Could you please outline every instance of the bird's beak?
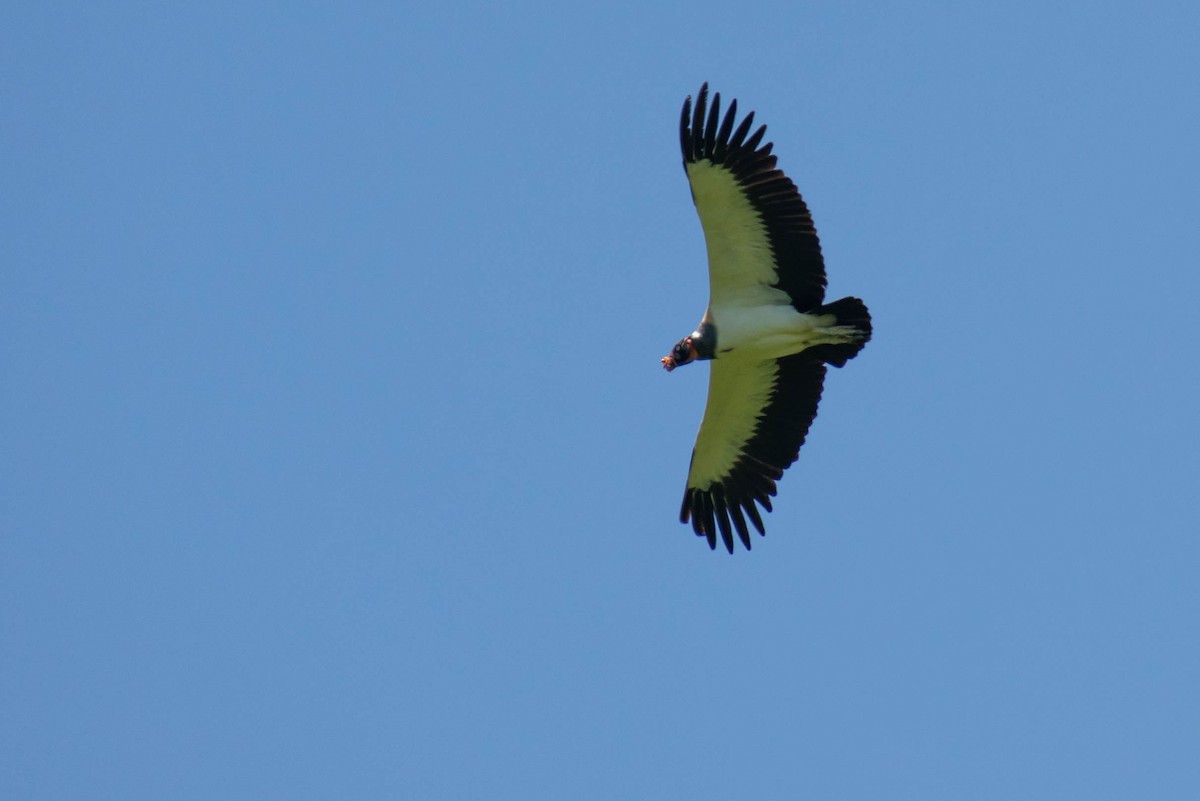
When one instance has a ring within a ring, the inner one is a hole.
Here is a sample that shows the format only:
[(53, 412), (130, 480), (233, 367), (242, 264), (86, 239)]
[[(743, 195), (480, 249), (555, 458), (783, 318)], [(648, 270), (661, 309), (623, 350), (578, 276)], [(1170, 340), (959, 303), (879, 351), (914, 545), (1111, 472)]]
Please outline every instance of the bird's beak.
[(671, 356), (666, 356), (661, 359), (661, 362), (666, 370), (669, 372), (673, 370), (677, 365), (675, 359)]

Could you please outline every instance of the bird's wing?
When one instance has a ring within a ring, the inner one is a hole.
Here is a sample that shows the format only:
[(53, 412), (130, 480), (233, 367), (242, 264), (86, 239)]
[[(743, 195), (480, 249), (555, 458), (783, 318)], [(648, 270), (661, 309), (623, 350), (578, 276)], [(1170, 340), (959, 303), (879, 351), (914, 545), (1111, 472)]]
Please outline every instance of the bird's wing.
[(720, 94), (715, 94), (709, 107), (706, 83), (698, 94), (693, 110), (690, 96), (683, 105), (680, 127), (683, 162), (704, 232), (708, 251), (711, 304), (792, 304), (797, 311), (807, 312), (823, 302), (826, 279), (819, 241), (809, 212), (794, 183), (777, 166), (771, 142), (761, 145), (767, 127), (763, 124), (752, 135), (753, 111), (735, 129), (737, 102), (732, 101), (723, 119), (719, 116)]
[(731, 354), (712, 360), (707, 404), (693, 452), (680, 518), (685, 524), (690, 518), (695, 534), (707, 537), (710, 547), (715, 548), (718, 530), (727, 549), (733, 553), (733, 531), (748, 550), (751, 546), (746, 517), (761, 534), (765, 532), (756, 502), (769, 512), (772, 508), (770, 500), (785, 469), (795, 461), (817, 411), (827, 367), (809, 354), (802, 353), (773, 360), (753, 360)]

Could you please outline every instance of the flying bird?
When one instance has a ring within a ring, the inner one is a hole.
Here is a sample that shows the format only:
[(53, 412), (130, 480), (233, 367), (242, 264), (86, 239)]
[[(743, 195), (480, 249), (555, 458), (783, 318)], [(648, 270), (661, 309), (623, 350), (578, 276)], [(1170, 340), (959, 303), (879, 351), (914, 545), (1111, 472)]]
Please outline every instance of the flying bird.
[(873, 333), (868, 309), (860, 299), (851, 296), (825, 305), (826, 276), (818, 237), (809, 211), (794, 183), (776, 165), (772, 142), (763, 143), (765, 124), (752, 133), (753, 111), (738, 123), (736, 99), (721, 117), (719, 92), (708, 105), (708, 83), (699, 90), (694, 107), (690, 95), (683, 104), (680, 125), (683, 164), (706, 239), (709, 273), (710, 301), (695, 332), (679, 341), (661, 362), (668, 371), (697, 360), (711, 360), (707, 403), (692, 455), (680, 517), (715, 550), (718, 536), (732, 555), (735, 534), (747, 550), (752, 546), (747, 521), (762, 535), (766, 532), (757, 506), (770, 513), (777, 483), (796, 458), (817, 412), (827, 365), (842, 367), (862, 349)]

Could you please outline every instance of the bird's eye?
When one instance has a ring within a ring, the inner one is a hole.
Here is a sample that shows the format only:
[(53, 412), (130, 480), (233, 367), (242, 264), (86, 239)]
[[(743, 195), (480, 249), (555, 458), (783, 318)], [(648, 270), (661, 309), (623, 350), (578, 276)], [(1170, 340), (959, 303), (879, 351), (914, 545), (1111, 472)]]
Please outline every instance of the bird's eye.
[(685, 341), (677, 344), (674, 349), (674, 357), (678, 362), (686, 361), (690, 356), (690, 351)]

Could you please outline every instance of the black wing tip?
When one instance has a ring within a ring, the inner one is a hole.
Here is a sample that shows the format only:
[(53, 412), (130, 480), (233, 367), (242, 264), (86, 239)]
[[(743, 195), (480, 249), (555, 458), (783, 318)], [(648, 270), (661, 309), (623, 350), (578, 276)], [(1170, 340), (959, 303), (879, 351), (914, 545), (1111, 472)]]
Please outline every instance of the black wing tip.
[(681, 149), (685, 165), (706, 159), (716, 164), (732, 163), (750, 155), (769, 156), (771, 147), (770, 143), (760, 150), (759, 145), (767, 127), (763, 124), (749, 140), (744, 140), (755, 115), (752, 110), (734, 132), (734, 126), (737, 116), (737, 99), (731, 100), (723, 116), (720, 112), (720, 92), (713, 92), (709, 103), (709, 83), (704, 82), (695, 96), (686, 95), (682, 108), (680, 126)]
[[(771, 505), (767, 495), (726, 499), (723, 489), (718, 485), (709, 490), (688, 487), (685, 491), (679, 522), (686, 524), (690, 523), (696, 536), (705, 538), (711, 550), (716, 550), (719, 541), (731, 555), (736, 551), (735, 542), (739, 540), (747, 551), (753, 548), (747, 519), (760, 536), (765, 536), (765, 528), (759, 511), (755, 505), (756, 500), (767, 512), (771, 512)], [(769, 494), (775, 494), (773, 487)]]

